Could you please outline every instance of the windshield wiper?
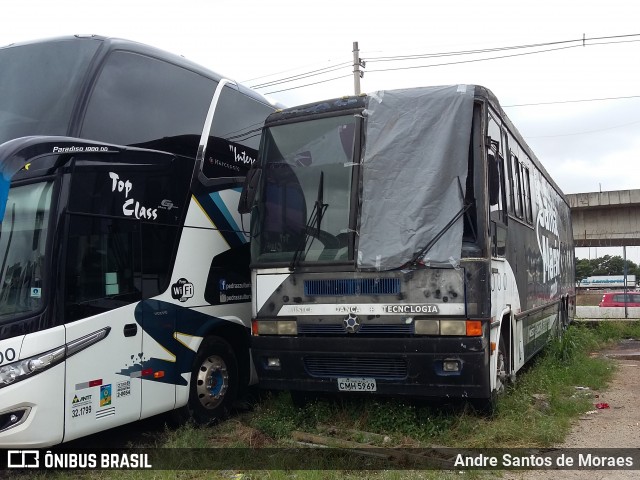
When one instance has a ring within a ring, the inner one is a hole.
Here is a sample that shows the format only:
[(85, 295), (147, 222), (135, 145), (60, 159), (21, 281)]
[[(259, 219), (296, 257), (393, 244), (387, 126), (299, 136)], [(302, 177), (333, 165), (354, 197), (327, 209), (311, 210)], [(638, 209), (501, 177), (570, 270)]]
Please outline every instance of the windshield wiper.
[(320, 232), (321, 222), (328, 205), (328, 204), (323, 203), (323, 192), (324, 174), (321, 170), (316, 200), (314, 206), (304, 229), (304, 235), (294, 253), (290, 266), (290, 270), (294, 271), (300, 260), (301, 254), (305, 248), (312, 228), (316, 229), (315, 236), (314, 234), (305, 253), (305, 257), (312, 244), (315, 237), (320, 237)]
[[(473, 204), (469, 202), (465, 202), (464, 196), (460, 180), (458, 176), (458, 183), (460, 195), (463, 202), (463, 206), (445, 226), (421, 249), (418, 252), (406, 265), (415, 265), (419, 260), (425, 256), (438, 241), (463, 215), (468, 214), (467, 212)], [(475, 237), (475, 230), (474, 235)]]

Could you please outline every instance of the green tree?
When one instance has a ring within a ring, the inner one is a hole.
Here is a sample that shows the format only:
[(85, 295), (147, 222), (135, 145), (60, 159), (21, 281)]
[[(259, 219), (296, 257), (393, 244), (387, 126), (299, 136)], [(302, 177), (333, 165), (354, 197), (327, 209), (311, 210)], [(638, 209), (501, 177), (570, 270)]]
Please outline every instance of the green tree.
[(575, 264), (575, 278), (579, 285), (581, 281), (588, 277), (592, 275), (593, 269), (590, 260), (586, 259), (576, 259)]
[[(606, 255), (593, 259), (576, 259), (575, 268), (576, 281), (579, 282), (590, 276), (611, 275), (623, 275), (625, 262), (621, 256), (614, 256)], [(627, 269), (627, 275), (634, 275), (640, 279), (640, 267), (634, 262), (627, 259), (626, 263)]]

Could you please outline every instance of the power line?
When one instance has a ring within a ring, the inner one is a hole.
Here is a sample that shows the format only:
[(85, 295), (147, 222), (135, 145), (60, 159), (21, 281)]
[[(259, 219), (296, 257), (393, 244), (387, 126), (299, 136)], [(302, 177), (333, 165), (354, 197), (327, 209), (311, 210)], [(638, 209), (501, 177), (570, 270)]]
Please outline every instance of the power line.
[(623, 35), (596, 37), (592, 37), (588, 38), (584, 37), (576, 39), (555, 41), (521, 45), (480, 49), (445, 52), (395, 56), (381, 57), (366, 57), (367, 62), (400, 61), (407, 60), (411, 60), (423, 58), (437, 58), (451, 56), (466, 55), (518, 49), (533, 48), (570, 43), (580, 43), (575, 46), (588, 46), (595, 45), (592, 43), (587, 44), (586, 41), (616, 39), (640, 36), (640, 34), (627, 34)]
[(534, 44), (503, 47), (498, 47), (482, 49), (469, 50), (449, 52), (443, 52), (427, 54), (420, 54), (400, 56), (382, 57), (367, 58), (367, 61), (371, 63), (380, 62), (397, 61), (412, 60), (426, 58), (440, 58), (444, 57), (477, 54), (511, 50), (537, 47), (569, 43), (574, 43), (578, 40), (569, 40), (565, 41), (549, 42)]
[(616, 100), (623, 99), (640, 98), (640, 95), (635, 95), (631, 96), (610, 97), (587, 99), (572, 100), (558, 101), (549, 102), (529, 103), (522, 104), (504, 105), (500, 105), (504, 108), (518, 107), (529, 106), (536, 106), (558, 104), (574, 103), (589, 102), (599, 101)]
[[(541, 46), (564, 45), (557, 47), (527, 52), (481, 58), (462, 60), (442, 63), (401, 67), (368, 70), (367, 73), (373, 73), (435, 67), (487, 61), (541, 53), (545, 53), (572, 48), (599, 45), (639, 42), (640, 39), (626, 40), (621, 39), (639, 37), (640, 34), (631, 34), (573, 39), (531, 44), (458, 51), (389, 57), (379, 57), (363, 58), (366, 62), (415, 60), (423, 58), (440, 58), (453, 56), (474, 55), (502, 51), (536, 48)], [(251, 86), (251, 88), (259, 89), (296, 81), (336, 71), (351, 65), (350, 61), (339, 64), (295, 75)], [(345, 78), (341, 76), (275, 91), (268, 92), (264, 94), (278, 93)], [(598, 40), (615, 40), (606, 42), (602, 41), (593, 43)]]
[[(368, 73), (404, 70), (436, 67), (470, 63), (474, 63), (493, 60), (536, 54), (582, 47), (582, 45), (570, 45), (566, 46), (527, 52), (491, 57), (485, 58), (464, 60), (449, 62), (434, 64), (403, 67), (399, 67), (384, 69), (378, 69), (368, 70)], [(604, 44), (611, 44), (635, 42), (639, 42), (640, 40), (630, 40), (632, 41), (609, 42), (593, 43), (589, 44), (590, 46)]]
[(270, 94), (282, 92), (305, 87), (332, 81), (349, 77), (353, 76), (350, 74), (346, 75), (316, 82), (289, 88), (279, 90), (275, 91), (265, 92), (264, 95), (268, 95)]
[(572, 46), (567, 46), (547, 49), (538, 51), (521, 53), (517, 54), (505, 55), (494, 57), (477, 59), (473, 59), (442, 63), (434, 64), (392, 68), (368, 70), (368, 73), (392, 71), (426, 68), (445, 66), (469, 63), (474, 63), (493, 60), (528, 55), (553, 51), (562, 50), (579, 47), (579, 45), (570, 45)]
[(327, 67), (320, 69), (295, 75), (272, 81), (250, 86), (250, 88), (264, 88), (284, 83), (288, 83), (294, 81), (319, 75), (342, 69), (346, 66), (350, 66), (352, 64), (349, 62), (344, 62), (332, 67)]
[[(274, 73), (248, 79), (242, 80), (241, 83), (246, 84), (253, 81), (282, 74), (287, 73), (305, 68), (312, 66), (312, 65), (304, 65), (306, 66), (301, 66)], [(344, 63), (340, 63), (341, 66)], [(318, 63), (314, 64), (313, 65), (318, 65), (316, 64)]]
[(624, 127), (635, 124), (640, 123), (640, 120), (627, 123), (609, 127), (601, 129), (579, 132), (566, 134), (535, 136), (527, 136), (526, 139), (549, 138), (560, 137), (581, 135), (595, 133)]

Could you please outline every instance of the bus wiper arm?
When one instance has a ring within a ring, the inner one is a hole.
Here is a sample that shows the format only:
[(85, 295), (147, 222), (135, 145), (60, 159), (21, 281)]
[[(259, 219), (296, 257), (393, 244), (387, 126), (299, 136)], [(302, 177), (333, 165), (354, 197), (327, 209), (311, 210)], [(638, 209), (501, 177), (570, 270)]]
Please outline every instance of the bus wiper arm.
[(464, 197), (459, 177), (458, 178), (458, 185), (463, 202), (463, 206), (445, 226), (418, 252), (408, 264), (413, 264), (417, 263), (419, 259), (425, 256), (437, 242), (456, 222), (459, 219), (467, 212), (472, 205), (472, 202), (464, 202)]
[(312, 237), (308, 247), (305, 253), (305, 257), (312, 244), (315, 237), (319, 237), (320, 233), (321, 222), (328, 205), (328, 204), (323, 203), (323, 192), (324, 174), (321, 170), (316, 200), (314, 206), (304, 229), (304, 235), (294, 253), (290, 266), (290, 270), (294, 271), (300, 259), (302, 251), (304, 250), (308, 240), (311, 229), (315, 227), (316, 233), (310, 237)]

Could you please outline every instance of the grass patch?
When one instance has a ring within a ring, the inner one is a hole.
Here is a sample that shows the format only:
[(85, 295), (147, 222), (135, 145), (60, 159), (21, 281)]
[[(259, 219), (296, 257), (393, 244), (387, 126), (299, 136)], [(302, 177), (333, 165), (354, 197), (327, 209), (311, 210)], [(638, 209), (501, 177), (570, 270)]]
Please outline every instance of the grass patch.
[(593, 328), (595, 335), (601, 346), (605, 346), (608, 344), (617, 342), (626, 339), (640, 339), (640, 322), (630, 321), (604, 321), (598, 323), (597, 327)]

